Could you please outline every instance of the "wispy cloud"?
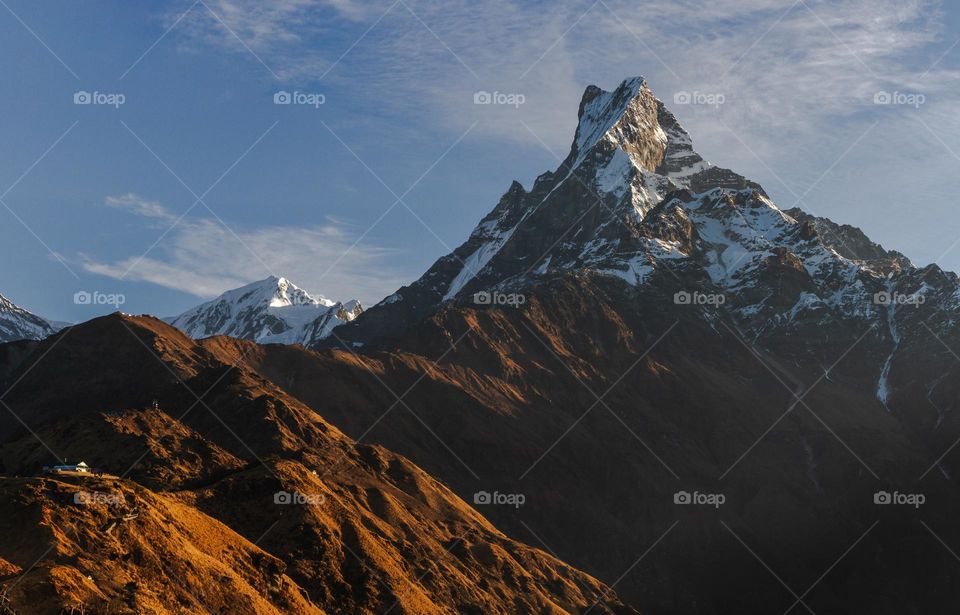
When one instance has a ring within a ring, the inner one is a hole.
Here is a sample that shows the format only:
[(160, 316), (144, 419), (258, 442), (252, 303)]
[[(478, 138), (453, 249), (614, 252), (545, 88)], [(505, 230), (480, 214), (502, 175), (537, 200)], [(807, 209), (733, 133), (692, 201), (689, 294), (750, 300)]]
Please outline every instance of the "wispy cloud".
[(127, 194), (115, 196), (107, 196), (104, 200), (105, 204), (110, 207), (127, 211), (133, 214), (149, 218), (153, 218), (172, 221), (176, 219), (176, 216), (170, 212), (158, 202), (146, 200), (134, 193), (127, 193)]
[[(640, 5), (626, 0), (590, 0), (550, 3), (501, 0), (471, 1), (382, 0), (362, 4), (348, 0), (285, 0), (265, 4), (254, 0), (212, 0), (208, 2), (233, 33), (209, 15), (199, 14), (188, 34), (243, 53), (234, 32), (285, 76), (305, 83), (320, 76), (337, 57), (319, 58), (318, 49), (328, 53), (339, 44), (349, 53), (327, 79), (341, 87), (382, 91), (378, 104), (416, 111), (460, 129), (478, 119), (492, 136), (537, 143), (521, 121), (552, 147), (563, 149), (570, 143), (572, 112), (587, 82), (610, 86), (639, 72), (651, 79), (663, 99), (680, 90), (724, 91), (727, 95), (722, 114), (730, 121), (749, 117), (749, 129), (798, 131), (818, 119), (863, 113), (879, 88), (911, 89), (955, 97), (945, 78), (957, 76), (940, 65), (921, 78), (942, 49), (930, 46), (941, 38), (939, 3), (928, 0), (745, 0), (712, 4), (685, 0), (649, 0)], [(477, 90), (523, 93), (527, 102), (520, 108), (473, 105), (472, 93)], [(713, 113), (709, 134), (720, 135)], [(707, 109), (684, 109), (694, 119)], [(363, 43), (351, 47), (363, 33)]]
[[(308, 227), (268, 226), (253, 228), (228, 228), (217, 219), (188, 217), (180, 221), (148, 255), (134, 254), (108, 262), (86, 254), (80, 260), (85, 271), (118, 279), (147, 282), (182, 291), (204, 298), (211, 298), (227, 290), (270, 275), (283, 275), (309, 291), (337, 300), (357, 298), (369, 306), (394, 291), (401, 283), (389, 264), (392, 251), (363, 242), (356, 243), (356, 237), (346, 223), (333, 220), (327, 224)], [(106, 198), (105, 204), (148, 219), (174, 221), (178, 217), (157, 202), (130, 193)]]
[[(183, 19), (178, 31), (182, 45), (189, 47), (196, 45), (216, 46), (242, 55), (251, 54), (263, 65), (265, 78), (277, 78), (283, 81), (293, 81), (305, 75), (317, 75), (330, 61), (316, 41), (335, 33), (334, 18), (343, 19), (355, 12), (349, 0), (277, 0), (269, 2), (260, 2), (253, 0), (205, 0)], [(175, 22), (181, 15), (171, 12), (167, 17), (170, 23)]]
[[(816, 187), (800, 205), (847, 222), (860, 222), (849, 208), (863, 197), (857, 182), (839, 182), (844, 166), (856, 165), (859, 177), (876, 177), (887, 192), (912, 183), (943, 184), (944, 142), (960, 151), (960, 127), (948, 119), (960, 100), (958, 82), (956, 34), (944, 31), (942, 3), (936, 0), (744, 0), (716, 3), (687, 0), (580, 0), (553, 2), (505, 0), (377, 0), (363, 3), (346, 0), (285, 0), (264, 8), (255, 0), (220, 0), (210, 5), (286, 78), (306, 87), (324, 74), (323, 84), (360, 103), (356, 112), (390, 113), (410, 124), (457, 133), (479, 120), (473, 135), (542, 153), (547, 168), (554, 164), (542, 146), (562, 158), (572, 140), (577, 104), (587, 83), (609, 88), (628, 76), (643, 74), (691, 133), (698, 149), (712, 162), (733, 168), (762, 182), (786, 208), (812, 186)], [(872, 203), (875, 213), (865, 227), (890, 243), (899, 229), (887, 224), (902, 207), (890, 198)], [(207, 43), (244, 52), (226, 29), (208, 19), (205, 27), (192, 31)], [(873, 104), (879, 91), (924, 95), (924, 109)], [(680, 91), (724, 94), (723, 106), (674, 105), (673, 96)], [(523, 105), (475, 105), (472, 94), (479, 91), (523, 94)], [(848, 147), (876, 123), (880, 124), (827, 178), (822, 175)], [(896, 166), (870, 153), (886, 147), (901, 153)], [(916, 122), (920, 112), (936, 130), (936, 137)], [(935, 232), (935, 225), (916, 232)]]

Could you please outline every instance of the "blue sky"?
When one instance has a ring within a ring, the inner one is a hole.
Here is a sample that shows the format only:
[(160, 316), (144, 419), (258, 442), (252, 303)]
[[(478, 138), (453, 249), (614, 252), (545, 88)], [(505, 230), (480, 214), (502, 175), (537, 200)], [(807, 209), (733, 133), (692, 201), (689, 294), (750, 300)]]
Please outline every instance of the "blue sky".
[[(960, 271), (960, 218), (957, 213), (960, 155), (960, 10), (952, 3), (897, 1), (748, 0), (723, 2), (589, 0), (585, 2), (276, 0), (192, 0), (169, 2), (2, 0), (0, 4), (1, 115), (0, 159), (0, 291), (18, 304), (49, 318), (78, 321), (109, 311), (111, 307), (74, 304), (76, 291), (124, 294), (124, 312), (172, 315), (229, 288), (276, 273), (332, 299), (358, 298), (369, 305), (420, 275), (434, 260), (462, 242), (515, 178), (528, 187), (539, 173), (556, 167), (572, 140), (580, 94), (588, 83), (612, 88), (625, 77), (644, 74), (690, 132), (704, 157), (760, 181), (783, 209), (795, 206), (863, 228), (872, 238), (915, 259)], [(472, 104), (478, 90), (523, 95), (520, 106)], [(722, 96), (721, 105), (673, 104), (680, 92)], [(279, 91), (296, 92), (321, 105), (273, 103)], [(75, 92), (99, 93), (99, 104), (74, 104)], [(881, 91), (897, 104), (875, 104)]]

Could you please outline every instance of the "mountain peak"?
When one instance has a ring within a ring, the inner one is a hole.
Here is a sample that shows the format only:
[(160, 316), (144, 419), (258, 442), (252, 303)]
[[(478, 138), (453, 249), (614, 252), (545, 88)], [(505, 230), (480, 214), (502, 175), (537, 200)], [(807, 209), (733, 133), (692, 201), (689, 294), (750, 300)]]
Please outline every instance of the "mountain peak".
[(625, 79), (614, 91), (606, 91), (594, 85), (586, 87), (578, 112), (578, 126), (567, 162), (571, 169), (576, 168), (596, 150), (608, 150), (612, 147), (617, 147), (632, 155), (640, 166), (649, 171), (654, 171), (663, 161), (668, 141), (667, 135), (659, 125), (660, 102), (654, 97), (643, 76)]
[[(631, 98), (635, 98), (646, 83), (645, 77), (639, 76), (630, 78), (624, 79), (614, 91), (619, 93), (622, 89)], [(605, 94), (611, 94), (597, 85), (591, 84), (586, 87), (579, 106), (578, 115), (578, 119), (582, 118), (586, 107), (590, 103), (598, 97)]]
[(4, 342), (25, 339), (42, 339), (55, 332), (60, 327), (18, 306), (0, 293), (0, 342)]
[(166, 319), (169, 323), (195, 338), (225, 335), (267, 343), (311, 343), (329, 334), (333, 327), (353, 319), (364, 310), (356, 300), (343, 303), (332, 301), (320, 295), (312, 295), (286, 278), (272, 275), (262, 280), (231, 290), (176, 317)]

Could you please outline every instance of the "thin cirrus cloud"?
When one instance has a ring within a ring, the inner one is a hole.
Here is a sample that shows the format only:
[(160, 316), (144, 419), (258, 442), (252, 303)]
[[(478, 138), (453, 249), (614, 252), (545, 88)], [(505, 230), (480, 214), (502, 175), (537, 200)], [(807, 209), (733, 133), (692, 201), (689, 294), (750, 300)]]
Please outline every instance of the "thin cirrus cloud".
[(146, 200), (132, 192), (127, 194), (115, 196), (108, 196), (103, 200), (107, 206), (117, 209), (124, 210), (139, 216), (161, 220), (173, 221), (177, 218), (158, 202)]
[(392, 251), (362, 241), (341, 221), (311, 227), (263, 226), (252, 229), (229, 228), (217, 219), (186, 217), (182, 219), (158, 203), (132, 193), (105, 198), (106, 205), (152, 221), (163, 221), (164, 230), (170, 229), (150, 253), (131, 255), (112, 261), (101, 260), (85, 254), (81, 260), (84, 271), (121, 280), (146, 282), (181, 291), (206, 299), (231, 289), (271, 275), (283, 276), (309, 291), (336, 300), (359, 299), (368, 306), (397, 289), (399, 280), (388, 264)]
[[(610, 88), (629, 75), (643, 74), (692, 135), (698, 150), (708, 159), (759, 180), (784, 208), (800, 206), (816, 214), (859, 225), (880, 242), (897, 246), (922, 263), (943, 258), (950, 269), (960, 267), (960, 254), (949, 254), (950, 241), (904, 240), (902, 200), (942, 185), (942, 191), (925, 201), (931, 213), (952, 211), (952, 197), (960, 183), (945, 167), (960, 149), (960, 129), (952, 111), (959, 102), (956, 33), (945, 26), (948, 5), (936, 0), (744, 0), (716, 3), (687, 0), (588, 0), (565, 2), (383, 0), (361, 3), (348, 0), (283, 0), (265, 5), (254, 0), (218, 0), (209, 4), (230, 29), (209, 13), (199, 14), (180, 34), (184, 40), (245, 54), (253, 50), (283, 79), (296, 86), (337, 89), (338, 95), (363, 101), (371, 86), (391, 95), (376, 98), (376, 105), (424, 127), (445, 129), (457, 135), (479, 120), (471, 133), (505, 145), (520, 144), (541, 154), (546, 169), (567, 153), (575, 125), (575, 111), (584, 87), (591, 83)], [(473, 105), (478, 90), (523, 94), (524, 105)], [(943, 229), (937, 214), (910, 220), (911, 237), (938, 237)], [(723, 105), (675, 105), (679, 92), (723, 94)], [(874, 104), (880, 91), (924, 97), (923, 107)], [(894, 165), (881, 152), (896, 152)], [(250, 46), (240, 46), (234, 32)]]
[(265, 75), (284, 81), (297, 79), (308, 74), (317, 75), (329, 61), (326, 51), (311, 43), (315, 39), (330, 35), (330, 15), (351, 15), (350, 0), (336, 0), (332, 2), (313, 0), (278, 0), (274, 2), (253, 2), (245, 0), (207, 0), (199, 5), (189, 2), (166, 15), (167, 27), (176, 28), (182, 49), (193, 51), (199, 46), (216, 46), (242, 54), (252, 53), (265, 71)]
[[(665, 101), (680, 89), (726, 93), (723, 109), (684, 109), (693, 122), (705, 124), (699, 136), (729, 143), (732, 137), (716, 127), (717, 110), (727, 122), (735, 122), (756, 144), (756, 151), (773, 150), (777, 134), (798, 133), (817, 122), (853, 116), (869, 109), (877, 90), (896, 89), (927, 92), (929, 99), (957, 96), (950, 86), (958, 74), (934, 62), (942, 49), (929, 48), (942, 40), (939, 3), (928, 0), (744, 0), (712, 4), (685, 0), (590, 0), (560, 3), (452, 0), (442, 3), (411, 0), (358, 3), (347, 0), (283, 0), (267, 4), (251, 0), (216, 0), (209, 3), (216, 15), (198, 12), (183, 31), (186, 38), (248, 54), (240, 39), (284, 79), (308, 85), (337, 63), (324, 80), (338, 87), (364, 89), (372, 84), (392, 94), (377, 101), (444, 122), (457, 131), (480, 119), (479, 131), (500, 138), (547, 145), (560, 155), (570, 142), (572, 113), (587, 82), (610, 86), (639, 72), (649, 78)], [(526, 102), (518, 108), (472, 105), (472, 92), (479, 90), (523, 93)], [(339, 25), (347, 35), (329, 36)]]

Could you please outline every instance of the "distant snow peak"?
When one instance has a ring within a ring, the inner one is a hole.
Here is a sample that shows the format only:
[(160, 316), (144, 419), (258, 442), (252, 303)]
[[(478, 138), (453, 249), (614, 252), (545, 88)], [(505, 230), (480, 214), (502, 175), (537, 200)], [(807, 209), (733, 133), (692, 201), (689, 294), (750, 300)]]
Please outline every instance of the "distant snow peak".
[(18, 306), (0, 293), (0, 342), (6, 342), (24, 339), (43, 339), (60, 329), (61, 327), (34, 314)]
[(231, 290), (176, 317), (167, 319), (169, 323), (196, 339), (218, 335), (224, 335), (266, 343), (277, 343), (309, 345), (329, 335), (335, 327), (353, 320), (364, 310), (356, 299), (345, 303), (334, 302), (320, 295), (312, 295), (283, 277), (271, 276), (265, 279)]

